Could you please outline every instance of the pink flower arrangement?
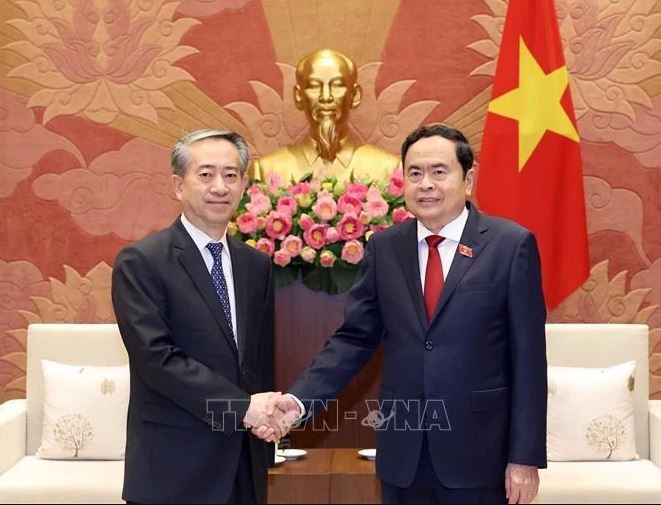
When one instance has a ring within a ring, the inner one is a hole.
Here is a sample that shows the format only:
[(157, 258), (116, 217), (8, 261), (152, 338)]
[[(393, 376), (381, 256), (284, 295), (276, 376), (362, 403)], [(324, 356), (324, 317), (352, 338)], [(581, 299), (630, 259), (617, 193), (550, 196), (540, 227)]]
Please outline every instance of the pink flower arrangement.
[(400, 207), (393, 210), (392, 215), (393, 223), (397, 224), (403, 222), (408, 219), (412, 217), (408, 210), (404, 207)]
[[(334, 178), (323, 180), (306, 180), (286, 186), (277, 175), (269, 176), (266, 181), (251, 183), (239, 207), (236, 218), (228, 228), (229, 232), (269, 256), (282, 271), (294, 269), (303, 273), (303, 281), (312, 288), (328, 292), (338, 292), (350, 286), (349, 280), (355, 277), (358, 265), (362, 262), (365, 252), (365, 245), (374, 233), (411, 218), (404, 204), (404, 179), (400, 170), (395, 172), (389, 180), (376, 183), (357, 181), (339, 185)], [(341, 270), (349, 273), (340, 289), (327, 283)], [(331, 277), (313, 276), (315, 280), (306, 282), (307, 275), (315, 271)], [(291, 282), (295, 277), (289, 275), (284, 282)]]
[(320, 262), (322, 267), (327, 268), (332, 268), (335, 264), (337, 258), (331, 251), (327, 250), (323, 252), (322, 252), (320, 256)]
[(272, 208), (272, 204), (271, 200), (267, 195), (260, 193), (253, 193), (251, 197), (250, 203), (246, 204), (246, 209), (250, 212), (256, 215), (263, 215), (269, 212)]
[(317, 256), (317, 251), (312, 248), (308, 246), (305, 246), (302, 251), (300, 255), (304, 262), (312, 264), (312, 262), (313, 264)]
[(349, 183), (346, 188), (345, 193), (350, 196), (357, 199), (357, 200), (361, 201), (365, 200), (367, 194), (369, 189), (369, 185), (358, 183)]
[(338, 207), (339, 213), (344, 214), (352, 213), (356, 215), (359, 215), (362, 209), (362, 205), (361, 200), (349, 194), (345, 194), (340, 197), (338, 203)]
[(321, 221), (328, 222), (337, 216), (338, 210), (337, 203), (329, 193), (324, 191), (319, 194), (316, 205), (314, 205), (312, 209), (315, 214)]
[(332, 227), (327, 230), (326, 235), (326, 239), (329, 244), (335, 243), (342, 239), (341, 238), (337, 228), (333, 227)]
[(238, 230), (243, 234), (252, 234), (256, 233), (257, 229), (257, 218), (252, 212), (248, 212), (236, 218), (236, 225), (238, 226)]
[(326, 243), (326, 234), (328, 226), (320, 224), (316, 224), (305, 231), (304, 235), (304, 239), (307, 245), (317, 250), (322, 249)]
[(400, 169), (394, 173), (389, 182), (387, 190), (387, 194), (393, 197), (398, 198), (404, 196), (404, 182), (403, 171)]
[(345, 241), (357, 239), (364, 234), (364, 225), (354, 214), (347, 214), (342, 217), (340, 222), (338, 223), (337, 228), (341, 239)]
[(285, 250), (280, 250), (275, 253), (274, 258), (274, 263), (279, 266), (282, 267), (286, 267), (291, 261), (291, 257), (289, 253)]
[(278, 212), (284, 213), (293, 216), (296, 212), (298, 208), (298, 204), (294, 197), (288, 196), (283, 196), (278, 200), (277, 204), (277, 208)]
[(292, 258), (299, 256), (302, 250), (303, 246), (303, 240), (297, 236), (289, 235), (282, 243), (283, 250), (287, 251)]
[(346, 242), (343, 248), (341, 258), (345, 261), (350, 264), (355, 265), (361, 262), (363, 258), (364, 254), (364, 247), (359, 241), (355, 240), (351, 240)]
[(266, 238), (262, 238), (257, 241), (255, 248), (265, 253), (270, 257), (274, 256), (275, 250), (275, 243), (271, 240)]
[(283, 240), (288, 235), (292, 228), (292, 218), (288, 215), (277, 211), (272, 213), (267, 217), (266, 226), (266, 234), (273, 239)]

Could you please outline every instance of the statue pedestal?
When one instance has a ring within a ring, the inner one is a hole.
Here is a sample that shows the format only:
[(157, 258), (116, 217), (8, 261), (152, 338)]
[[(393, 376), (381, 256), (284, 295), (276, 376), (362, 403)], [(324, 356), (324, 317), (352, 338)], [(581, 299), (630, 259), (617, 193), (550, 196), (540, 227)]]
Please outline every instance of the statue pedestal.
[[(333, 295), (312, 291), (299, 282), (277, 289), (275, 299), (276, 320), (275, 325), (276, 351), (276, 388), (285, 393), (300, 374), (309, 366), (316, 355), (323, 347), (328, 337), (341, 325), (347, 294)], [(352, 380), (339, 398), (337, 404), (324, 414), (309, 423), (305, 430), (295, 430), (292, 434), (292, 446), (298, 448), (366, 448), (375, 447), (375, 433), (373, 429), (363, 425), (362, 421), (369, 413), (365, 399), (377, 400), (383, 361), (380, 349), (371, 361)]]

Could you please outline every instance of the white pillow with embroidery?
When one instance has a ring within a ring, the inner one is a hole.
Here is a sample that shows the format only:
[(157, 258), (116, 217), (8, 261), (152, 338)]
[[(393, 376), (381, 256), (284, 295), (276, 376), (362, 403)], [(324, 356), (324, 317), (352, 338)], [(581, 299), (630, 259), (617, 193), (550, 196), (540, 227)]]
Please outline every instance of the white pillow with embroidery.
[(637, 458), (635, 438), (634, 408), (635, 362), (632, 361), (605, 368), (548, 367), (548, 412), (547, 445), (548, 461), (625, 461)]
[(126, 439), (126, 427), (129, 393), (129, 366), (84, 366), (66, 365), (42, 359), (43, 389), (43, 425), (41, 445), (37, 452), (37, 457), (45, 459), (83, 459), (116, 460), (124, 459)]

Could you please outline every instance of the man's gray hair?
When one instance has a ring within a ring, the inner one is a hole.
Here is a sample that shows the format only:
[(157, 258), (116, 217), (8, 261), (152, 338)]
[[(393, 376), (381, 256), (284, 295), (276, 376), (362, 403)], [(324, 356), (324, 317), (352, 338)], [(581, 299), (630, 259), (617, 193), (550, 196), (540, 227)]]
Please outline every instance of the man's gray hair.
[(193, 144), (202, 140), (210, 138), (223, 139), (232, 143), (238, 149), (240, 156), (240, 171), (242, 178), (247, 172), (250, 159), (248, 146), (244, 138), (235, 132), (207, 129), (202, 129), (187, 134), (178, 140), (171, 150), (171, 166), (174, 174), (183, 177), (190, 162), (188, 154), (188, 148)]

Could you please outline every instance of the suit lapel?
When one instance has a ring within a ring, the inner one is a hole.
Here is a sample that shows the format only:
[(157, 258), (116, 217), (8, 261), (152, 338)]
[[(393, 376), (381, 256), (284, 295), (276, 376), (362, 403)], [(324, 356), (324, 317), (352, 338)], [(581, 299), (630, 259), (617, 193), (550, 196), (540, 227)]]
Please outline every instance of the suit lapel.
[(417, 226), (417, 220), (411, 219), (403, 224), (400, 229), (400, 235), (396, 241), (395, 246), (400, 265), (404, 274), (416, 315), (423, 331), (426, 330), (427, 322), (424, 305), (423, 292), (420, 280), (420, 271), (418, 253)]
[(239, 362), (243, 363), (246, 347), (246, 339), (248, 338), (247, 323), (249, 314), (247, 314), (249, 297), (248, 289), (250, 285), (250, 277), (249, 279), (250, 266), (248, 260), (248, 255), (242, 254), (236, 241), (231, 237), (227, 237), (231, 255), (234, 283), (237, 322)]
[(487, 228), (481, 225), (480, 214), (469, 202), (469, 215), (461, 239), (460, 244), (472, 249), (472, 257), (460, 254), (458, 247), (454, 256), (450, 270), (444, 284), (443, 290), (432, 323), (436, 320), (464, 276), (476, 261), (480, 253), (487, 241), (485, 234)]
[(236, 346), (231, 330), (225, 318), (222, 307), (209, 273), (199, 250), (183, 226), (180, 220), (176, 220), (178, 221), (173, 225), (174, 247), (180, 251), (178, 258), (183, 267), (194, 283), (219, 326), (221, 331), (234, 353), (237, 353)]

